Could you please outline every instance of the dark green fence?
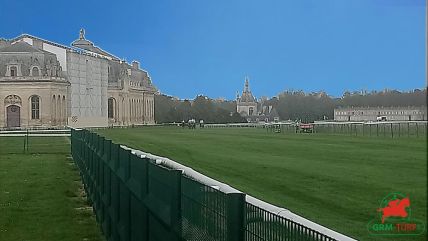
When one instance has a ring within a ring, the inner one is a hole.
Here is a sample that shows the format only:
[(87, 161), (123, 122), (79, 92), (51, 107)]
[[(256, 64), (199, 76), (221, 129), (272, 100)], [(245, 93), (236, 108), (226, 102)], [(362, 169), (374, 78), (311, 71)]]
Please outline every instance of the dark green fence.
[(172, 170), (156, 164), (153, 160), (146, 158), (141, 158), (122, 148), (117, 144), (87, 130), (72, 130), (72, 155), (80, 171), (88, 199), (92, 205), (98, 221), (107, 240), (116, 241), (142, 241), (146, 240), (155, 241), (165, 240), (170, 241), (178, 240), (211, 241), (242, 241), (335, 240), (302, 225), (264, 210), (245, 201), (245, 194), (239, 193), (224, 193), (184, 176), (180, 170)]
[(427, 122), (422, 121), (418, 122), (415, 121), (411, 122), (384, 122), (362, 123), (342, 123), (338, 122), (329, 124), (327, 123), (314, 123), (314, 133), (322, 133), (343, 134), (353, 136), (381, 137), (391, 138), (414, 137), (418, 137), (426, 138), (427, 134)]

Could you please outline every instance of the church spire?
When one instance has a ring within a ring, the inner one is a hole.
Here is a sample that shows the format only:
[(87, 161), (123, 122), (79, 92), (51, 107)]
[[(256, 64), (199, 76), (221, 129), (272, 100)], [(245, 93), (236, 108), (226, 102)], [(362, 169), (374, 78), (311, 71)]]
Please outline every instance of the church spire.
[(245, 79), (245, 89), (244, 90), (245, 92), (249, 92), (249, 80), (247, 76)]

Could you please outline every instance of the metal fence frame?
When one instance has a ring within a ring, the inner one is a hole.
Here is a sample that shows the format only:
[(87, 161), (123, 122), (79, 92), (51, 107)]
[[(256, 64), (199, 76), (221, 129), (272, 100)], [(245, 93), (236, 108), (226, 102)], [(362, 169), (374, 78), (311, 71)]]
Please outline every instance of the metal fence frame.
[(378, 122), (314, 122), (314, 133), (322, 133), (343, 134), (353, 136), (380, 137), (394, 138), (409, 137), (427, 137), (427, 121), (380, 121)]
[(339, 240), (354, 240), (344, 235), (334, 238), (305, 225), (269, 211), (249, 202), (244, 193), (238, 192), (223, 192), (214, 187), (206, 185), (184, 174), (182, 170), (177, 170), (166, 167), (156, 160), (147, 156), (136, 155), (129, 148), (125, 148), (88, 130), (71, 130), (71, 148), (73, 158), (79, 169), (88, 200), (92, 204), (95, 215), (107, 240), (111, 241), (146, 240), (154, 241), (167, 240), (190, 240), (259, 241), (320, 240), (324, 241)]

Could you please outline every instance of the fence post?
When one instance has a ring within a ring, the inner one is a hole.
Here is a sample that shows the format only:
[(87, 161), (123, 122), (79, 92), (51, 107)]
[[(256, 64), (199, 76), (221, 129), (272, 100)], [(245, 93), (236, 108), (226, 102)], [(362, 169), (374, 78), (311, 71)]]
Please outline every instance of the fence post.
[(419, 137), (419, 133), (418, 124), (416, 121), (416, 129), (417, 137)]
[(119, 232), (118, 228), (120, 203), (119, 204), (120, 190), (119, 184), (120, 178), (115, 174), (118, 168), (119, 158), (119, 152), (120, 148), (118, 144), (111, 143), (111, 156), (109, 165), (111, 169), (110, 178), (111, 178), (110, 183), (110, 199), (111, 197), (109, 210), (110, 220), (110, 224), (111, 240), (120, 240)]
[(126, 184), (128, 182), (130, 175), (130, 160), (132, 155), (130, 150), (126, 150), (120, 147), (119, 148), (119, 159), (118, 168), (115, 173), (119, 178), (119, 183), (118, 181), (119, 191), (118, 193), (119, 197), (119, 203), (118, 207), (119, 211), (119, 217), (117, 225), (118, 231), (119, 236), (121, 241), (126, 241), (130, 240), (130, 220), (131, 216), (130, 209), (130, 204), (131, 194), (129, 189)]
[(410, 124), (408, 121), (407, 126), (408, 128), (407, 129), (408, 133), (408, 137), (410, 137)]
[(182, 233), (181, 216), (181, 183), (182, 171), (180, 170), (171, 170), (171, 175), (172, 179), (171, 181), (172, 187), (171, 185), (172, 190), (171, 207), (171, 227), (173, 231), (176, 235), (176, 240), (181, 240)]
[(29, 131), (27, 128), (26, 139), (26, 145), (27, 143), (26, 147), (26, 151), (29, 152)]
[(244, 221), (245, 211), (245, 193), (228, 193), (227, 196), (227, 241), (243, 241), (245, 236), (245, 225)]
[(103, 181), (104, 185), (102, 195), (103, 209), (103, 213), (104, 219), (102, 225), (103, 232), (106, 238), (106, 240), (110, 240), (111, 232), (111, 217), (110, 213), (111, 199), (111, 170), (109, 166), (111, 155), (111, 150), (112, 142), (113, 141), (104, 139), (104, 155), (102, 160), (103, 162), (104, 170)]
[(425, 122), (425, 137), (427, 134), (427, 130), (428, 132), (427, 127), (428, 123)]
[(401, 123), (398, 123), (398, 134), (400, 138), (401, 135)]
[[(144, 168), (142, 174), (141, 172), (142, 177), (141, 180), (140, 178), (142, 186), (141, 190), (141, 194), (142, 200), (147, 197), (147, 196), (149, 192), (149, 170), (148, 172), (149, 166), (149, 160), (148, 158), (144, 158), (143, 164)], [(143, 231), (143, 241), (145, 241), (149, 240), (148, 226), (149, 224), (149, 217), (147, 208), (143, 205), (142, 206), (144, 207), (143, 210), (142, 227)]]

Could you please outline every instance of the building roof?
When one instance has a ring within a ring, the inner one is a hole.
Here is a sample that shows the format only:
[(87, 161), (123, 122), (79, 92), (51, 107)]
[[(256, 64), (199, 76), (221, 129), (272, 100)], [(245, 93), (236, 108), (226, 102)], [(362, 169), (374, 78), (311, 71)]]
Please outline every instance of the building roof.
[(82, 49), (88, 51), (98, 54), (110, 57), (111, 58), (116, 60), (120, 60), (117, 57), (103, 50), (98, 47), (94, 46), (94, 44), (90, 41), (86, 39), (85, 38), (84, 34), (85, 34), (84, 28), (80, 30), (79, 39), (73, 41), (71, 45), (74, 47)]
[(11, 39), (11, 42), (15, 42), (20, 41), (24, 38), (28, 38), (38, 40), (49, 44), (54, 46), (70, 50), (72, 50), (73, 49), (67, 46), (50, 41), (44, 39), (28, 34), (23, 34), (13, 39)]
[[(83, 50), (83, 52), (88, 51), (86, 52), (91, 52), (96, 54), (112, 58), (113, 59), (118, 61), (121, 60), (117, 57), (99, 48), (89, 41), (84, 38), (84, 31), (82, 28), (79, 38), (71, 44), (74, 48), (47, 40), (31, 35), (27, 34), (23, 34), (11, 40), (12, 43), (15, 42), (22, 40), (24, 38), (29, 38), (41, 41), (54, 46), (73, 51), (76, 51), (75, 47), (76, 48)], [(82, 29), (83, 31), (83, 36), (82, 33)], [(80, 41), (78, 40), (83, 40), (84, 41)]]
[(241, 97), (238, 98), (238, 102), (256, 102), (256, 100), (254, 96), (252, 94), (249, 88), (249, 82), (248, 78), (246, 78), (245, 83), (244, 89), (242, 93)]
[(31, 45), (23, 41), (18, 41), (20, 42), (17, 42), (2, 48), (0, 48), (0, 52), (5, 53), (11, 53), (24, 52), (28, 53), (37, 52), (44, 53), (44, 51), (34, 47)]

